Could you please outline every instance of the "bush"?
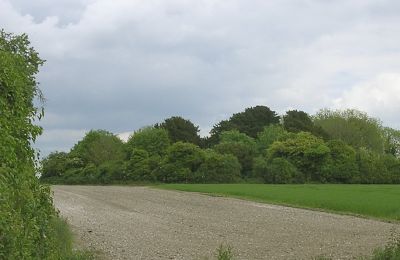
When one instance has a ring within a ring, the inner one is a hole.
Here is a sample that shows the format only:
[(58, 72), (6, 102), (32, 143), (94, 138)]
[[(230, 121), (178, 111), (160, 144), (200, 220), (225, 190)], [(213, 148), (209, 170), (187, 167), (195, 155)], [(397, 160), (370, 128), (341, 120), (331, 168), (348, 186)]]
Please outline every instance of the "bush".
[(282, 158), (286, 159), (296, 167), (304, 176), (306, 182), (314, 181), (315, 182), (326, 182), (324, 174), (324, 168), (329, 160), (330, 150), (325, 144), (323, 140), (307, 132), (301, 132), (283, 141), (275, 141), (268, 150), (268, 158), (270, 162), (275, 158)]
[(229, 154), (233, 155), (237, 158), (241, 165), (242, 170), (241, 171), (242, 177), (249, 177), (251, 174), (253, 166), (253, 160), (257, 152), (255, 140), (243, 133), (241, 133), (236, 130), (228, 131), (222, 133), (220, 137), (222, 142), (214, 146), (214, 150), (222, 154)]
[(326, 143), (330, 150), (330, 157), (325, 168), (325, 177), (329, 182), (338, 183), (349, 183), (353, 181), (359, 175), (359, 171), (356, 159), (356, 153), (354, 149), (342, 141), (340, 140), (332, 140)]
[(167, 150), (167, 154), (161, 163), (159, 167), (155, 172), (156, 177), (157, 175), (157, 180), (164, 182), (183, 182), (187, 183), (193, 181), (195, 177), (194, 174), (198, 169), (204, 160), (204, 152), (197, 146), (190, 143), (178, 142), (171, 145)]
[(141, 149), (146, 151), (151, 156), (156, 155), (161, 156), (165, 155), (170, 144), (170, 141), (168, 135), (168, 130), (161, 128), (147, 127), (142, 129), (141, 129), (133, 134), (129, 139), (127, 143), (128, 158), (131, 158), (131, 154), (133, 151), (133, 149)]
[(262, 177), (266, 183), (274, 183), (278, 184), (287, 183), (303, 183), (303, 177), (301, 173), (297, 169), (294, 165), (287, 160), (283, 158), (275, 158), (269, 161), (261, 157), (257, 157), (254, 162), (254, 175)]
[(212, 150), (206, 150), (204, 162), (201, 165), (195, 174), (196, 176), (194, 181), (200, 183), (229, 183), (234, 182), (240, 179), (241, 166), (239, 162), (235, 156), (229, 154), (225, 155), (219, 154)]

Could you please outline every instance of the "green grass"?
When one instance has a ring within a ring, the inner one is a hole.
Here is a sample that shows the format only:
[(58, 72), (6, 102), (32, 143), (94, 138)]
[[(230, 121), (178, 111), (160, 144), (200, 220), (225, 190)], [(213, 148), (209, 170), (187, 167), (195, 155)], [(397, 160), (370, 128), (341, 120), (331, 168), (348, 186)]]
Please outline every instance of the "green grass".
[(286, 205), (303, 208), (308, 208), (362, 216), (376, 218), (388, 221), (400, 221), (400, 185), (349, 185), (327, 184), (286, 185), (249, 184), (165, 184), (156, 186), (160, 188), (185, 191), (206, 193), (239, 198), (261, 202)]
[(73, 248), (73, 236), (71, 231), (66, 220), (61, 218), (57, 217), (52, 220), (52, 226), (55, 233), (55, 239), (57, 248), (60, 253), (60, 260), (91, 260), (96, 258), (93, 253), (88, 251), (82, 250), (77, 250)]

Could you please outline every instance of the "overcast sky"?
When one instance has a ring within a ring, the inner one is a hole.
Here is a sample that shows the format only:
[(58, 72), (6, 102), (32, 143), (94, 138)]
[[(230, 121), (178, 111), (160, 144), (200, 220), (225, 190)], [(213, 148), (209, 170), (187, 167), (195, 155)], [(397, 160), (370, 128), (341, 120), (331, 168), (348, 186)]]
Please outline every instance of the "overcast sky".
[(89, 129), (104, 129), (117, 133), (124, 133), (161, 121), (170, 116), (179, 115), (192, 120), (206, 134), (212, 125), (249, 106), (265, 105), (280, 113), (290, 109), (300, 109), (312, 114), (321, 108), (357, 108), (381, 119), (385, 125), (400, 129), (400, 1), (370, 0), (275, 0), (56, 0), (0, 0), (0, 26), (10, 32), (28, 34), (33, 45), (47, 61), (38, 76), (41, 88), (47, 99), (43, 121), (44, 133), (36, 145), (44, 155), (56, 150), (69, 150)]

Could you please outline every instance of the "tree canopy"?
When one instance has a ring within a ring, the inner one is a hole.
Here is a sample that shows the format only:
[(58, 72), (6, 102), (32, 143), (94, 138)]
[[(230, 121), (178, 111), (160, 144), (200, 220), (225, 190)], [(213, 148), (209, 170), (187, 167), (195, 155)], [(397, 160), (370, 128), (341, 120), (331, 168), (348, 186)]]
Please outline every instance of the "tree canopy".
[(185, 142), (189, 142), (200, 146), (201, 139), (199, 135), (199, 127), (194, 125), (191, 121), (178, 116), (174, 116), (166, 119), (162, 123), (154, 125), (157, 128), (162, 128), (167, 130), (170, 140), (174, 143), (180, 141)]
[(332, 139), (339, 139), (352, 146), (358, 149), (363, 147), (380, 154), (384, 153), (384, 141), (382, 133), (382, 126), (380, 121), (374, 118), (370, 117), (365, 113), (354, 109), (340, 110), (334, 110), (322, 109), (314, 117), (314, 121), (316, 125), (321, 127)]

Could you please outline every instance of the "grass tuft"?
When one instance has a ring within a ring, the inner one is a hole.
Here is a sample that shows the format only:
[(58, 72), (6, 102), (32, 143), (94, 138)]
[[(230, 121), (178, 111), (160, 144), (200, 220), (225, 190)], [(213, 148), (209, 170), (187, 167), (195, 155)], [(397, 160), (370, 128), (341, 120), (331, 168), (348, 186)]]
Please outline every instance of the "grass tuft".
[(232, 260), (234, 259), (233, 250), (232, 252), (232, 247), (228, 245), (224, 246), (226, 245), (221, 244), (217, 249), (216, 256), (218, 260)]

